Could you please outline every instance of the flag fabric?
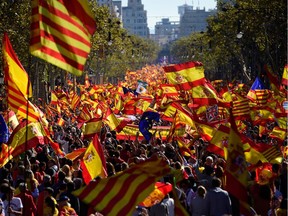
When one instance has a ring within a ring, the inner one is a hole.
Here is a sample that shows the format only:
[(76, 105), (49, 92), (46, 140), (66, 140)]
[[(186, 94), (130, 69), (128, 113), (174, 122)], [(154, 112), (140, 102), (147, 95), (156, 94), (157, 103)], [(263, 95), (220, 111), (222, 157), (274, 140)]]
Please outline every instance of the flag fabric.
[(270, 89), (276, 93), (277, 94), (279, 93), (280, 89), (280, 83), (276, 74), (273, 73), (271, 66), (267, 65), (265, 65), (264, 68), (265, 70), (270, 83)]
[(267, 89), (256, 89), (255, 92), (255, 97), (256, 97), (255, 101), (258, 106), (262, 106), (266, 105), (268, 100), (271, 96), (270, 91)]
[(230, 123), (231, 126), (229, 135), (227, 152), (228, 152), (227, 156), (226, 175), (226, 182), (225, 189), (235, 197), (239, 200), (242, 213), (249, 211), (246, 207), (248, 200), (247, 188), (248, 182), (247, 183), (248, 177), (248, 172), (245, 158), (244, 154), (243, 145), (238, 131), (233, 117), (231, 112)]
[(53, 105), (57, 105), (58, 103), (58, 98), (55, 92), (56, 91), (51, 91), (51, 99), (50, 104)]
[(10, 135), (8, 127), (2, 115), (0, 113), (0, 146), (3, 143), (7, 143)]
[(131, 215), (135, 209), (136, 206), (141, 202), (154, 190), (156, 182), (162, 177), (170, 173), (170, 168), (163, 158), (152, 157), (143, 162), (134, 165), (124, 171), (110, 177), (96, 181), (91, 181), (88, 185), (77, 190), (72, 193), (85, 203), (86, 203), (94, 207), (94, 209), (104, 215), (111, 215), (116, 216)]
[(14, 111), (18, 119), (28, 118), (29, 121), (34, 121), (34, 122), (38, 120), (40, 115), (35, 105), (34, 105), (28, 100), (32, 95), (32, 90), (28, 75), (23, 67), (19, 61), (14, 51), (10, 42), (7, 34), (5, 33), (3, 37), (3, 57), (4, 63), (5, 81), (7, 85), (7, 97), (8, 105), (12, 111)]
[(129, 121), (124, 119), (122, 120), (118, 119), (109, 107), (108, 107), (105, 113), (104, 114), (103, 118), (103, 122), (109, 126), (110, 130), (115, 130), (116, 132), (120, 132), (129, 122)]
[(16, 128), (19, 123), (19, 122), (15, 113), (16, 112), (11, 111), (13, 110), (8, 110), (8, 112), (4, 117), (5, 121), (6, 120), (9, 131), (11, 132)]
[(13, 158), (12, 154), (12, 150), (14, 150), (6, 144), (2, 143), (1, 145), (0, 158), (0, 168), (2, 168), (6, 163), (7, 165), (8, 161), (12, 159)]
[(156, 112), (148, 111), (142, 114), (139, 124), (139, 130), (143, 135), (147, 141), (151, 141), (150, 140), (152, 137), (152, 133), (148, 131), (152, 128), (153, 124), (153, 121), (159, 122), (160, 118), (160, 114)]
[(247, 98), (251, 100), (252, 101), (256, 101), (257, 99), (257, 95), (255, 94), (255, 90), (262, 90), (266, 89), (265, 85), (264, 84), (260, 78), (258, 77), (257, 76), (249, 91), (247, 95)]
[(90, 52), (91, 47), (90, 40), (96, 29), (96, 24), (92, 14), (89, 8), (88, 0), (63, 0), (59, 1), (51, 0), (32, 0), (32, 16), (31, 33), (30, 50), (31, 54), (40, 58), (75, 75), (80, 76), (82, 74), (86, 60)]
[(138, 84), (136, 90), (137, 93), (139, 94), (143, 94), (147, 92), (148, 83), (144, 81), (140, 80), (137, 81)]
[(179, 95), (179, 94), (175, 86), (176, 85), (168, 84), (161, 84), (160, 87), (162, 90), (162, 95), (166, 95), (168, 97), (178, 97)]
[(100, 145), (99, 139), (97, 135), (95, 135), (86, 150), (80, 164), (83, 172), (83, 176), (84, 182), (88, 185), (90, 181), (92, 181), (95, 177), (99, 176), (103, 178), (107, 177), (106, 168), (106, 161), (101, 144)]
[(230, 128), (224, 125), (219, 125), (221, 126), (217, 129), (209, 143), (209, 144), (207, 147), (207, 151), (211, 152), (220, 156), (224, 158), (227, 153), (224, 152), (227, 151), (227, 150), (229, 138)]
[(13, 157), (15, 157), (21, 154), (30, 149), (35, 147), (40, 144), (41, 145), (45, 144), (44, 134), (45, 134), (44, 130), (40, 122), (29, 122), (25, 119), (23, 119), (19, 124), (13, 131), (7, 143), (10, 148), (12, 148), (11, 153)]
[(144, 201), (139, 204), (139, 206), (150, 207), (156, 204), (161, 202), (168, 193), (172, 191), (172, 186), (170, 183), (156, 182), (155, 185), (155, 189), (150, 193), (148, 197), (146, 197)]
[(72, 152), (69, 153), (65, 155), (65, 158), (70, 160), (72, 161), (76, 160), (76, 159), (81, 157), (82, 154), (82, 158), (86, 150), (86, 148), (80, 148), (76, 149)]
[(92, 137), (96, 134), (99, 133), (100, 133), (102, 125), (102, 118), (93, 118), (83, 124), (83, 129), (82, 127), (83, 135), (85, 138)]
[(287, 73), (288, 69), (288, 64), (286, 64), (284, 68), (284, 69), (281, 82), (282, 85), (288, 86), (288, 71)]
[(245, 118), (249, 117), (250, 114), (249, 99), (245, 98), (247, 99), (243, 99), (237, 100), (232, 102), (232, 113), (235, 118), (236, 119), (241, 118)]
[(205, 83), (205, 77), (203, 64), (200, 62), (187, 62), (185, 63), (172, 65), (163, 67), (164, 70), (166, 74), (166, 76), (170, 83), (176, 86), (180, 89), (185, 90), (190, 90), (191, 88)]
[[(139, 127), (138, 125), (134, 125), (128, 124), (120, 132), (116, 134), (117, 140), (132, 140), (134, 141), (136, 139), (136, 135), (139, 131)], [(155, 138), (160, 138), (164, 141), (168, 139), (166, 138), (169, 138), (170, 128), (169, 126), (158, 126), (156, 127), (152, 127), (149, 131), (153, 134), (155, 134)], [(174, 132), (174, 136), (183, 136), (185, 133), (185, 128), (183, 127), (179, 128), (176, 128)], [(138, 138), (139, 141), (141, 141), (145, 139), (141, 132), (139, 133)]]

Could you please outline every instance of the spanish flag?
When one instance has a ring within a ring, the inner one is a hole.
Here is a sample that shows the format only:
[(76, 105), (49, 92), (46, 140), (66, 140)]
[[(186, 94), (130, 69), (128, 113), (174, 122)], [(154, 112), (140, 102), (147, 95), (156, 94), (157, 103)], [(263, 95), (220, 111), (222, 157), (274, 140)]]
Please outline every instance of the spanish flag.
[(100, 145), (99, 139), (97, 135), (95, 135), (92, 141), (87, 148), (81, 161), (81, 167), (83, 172), (83, 176), (84, 182), (88, 185), (90, 181), (94, 179), (95, 177), (99, 176), (103, 178), (107, 177), (106, 168), (106, 161), (101, 144)]
[(44, 145), (45, 141), (44, 138), (45, 132), (43, 127), (40, 122), (29, 122), (25, 119), (23, 119), (21, 123), (14, 129), (12, 134), (11, 135), (7, 144), (12, 149), (11, 153), (13, 157), (15, 157), (21, 154), (30, 149), (35, 147), (40, 144)]
[(233, 117), (231, 112), (230, 124), (231, 125), (228, 142), (227, 152), (228, 152), (227, 156), (226, 175), (226, 181), (227, 183), (225, 187), (226, 190), (239, 200), (240, 204), (240, 209), (241, 213), (245, 214), (245, 216), (248, 211), (249, 213), (247, 188), (248, 182), (248, 173), (247, 166), (244, 154), (243, 145)]
[(103, 120), (103, 122), (107, 124), (109, 126), (110, 130), (116, 130), (114, 131), (119, 132), (130, 122), (126, 120), (125, 119), (121, 120), (117, 118), (110, 108), (108, 107), (106, 111), (106, 113), (104, 113)]
[(178, 88), (184, 90), (189, 90), (193, 87), (201, 85), (205, 83), (206, 82), (205, 77), (203, 64), (200, 62), (187, 62), (185, 63), (167, 66), (163, 67), (163, 68), (166, 73), (167, 78), (171, 84), (175, 85)]
[(83, 135), (85, 138), (92, 137), (96, 134), (99, 133), (100, 133), (102, 125), (102, 118), (93, 118), (83, 124), (82, 131), (83, 131)]
[(287, 86), (288, 86), (288, 71), (287, 73), (288, 69), (288, 64), (286, 64), (284, 68), (284, 71), (283, 72), (281, 84)]

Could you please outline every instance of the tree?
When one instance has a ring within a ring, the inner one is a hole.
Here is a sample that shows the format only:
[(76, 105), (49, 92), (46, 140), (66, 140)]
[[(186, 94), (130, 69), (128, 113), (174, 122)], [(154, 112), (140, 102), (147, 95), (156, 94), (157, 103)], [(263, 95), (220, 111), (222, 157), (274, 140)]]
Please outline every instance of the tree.
[[(194, 33), (186, 38), (182, 38), (171, 45), (171, 51), (179, 61), (195, 60), (202, 61), (205, 67), (205, 71), (209, 76), (215, 79), (238, 79), (246, 82), (253, 81), (256, 76), (262, 74), (264, 64), (270, 64), (275, 72), (281, 77), (287, 58), (287, 2), (283, 0), (259, 0), (255, 1), (247, 0), (236, 1), (236, 4), (226, 3), (218, 4), (218, 10), (216, 14), (208, 19), (207, 31), (200, 37), (198, 37), (199, 33)], [(201, 53), (199, 50), (199, 44), (202, 48)]]

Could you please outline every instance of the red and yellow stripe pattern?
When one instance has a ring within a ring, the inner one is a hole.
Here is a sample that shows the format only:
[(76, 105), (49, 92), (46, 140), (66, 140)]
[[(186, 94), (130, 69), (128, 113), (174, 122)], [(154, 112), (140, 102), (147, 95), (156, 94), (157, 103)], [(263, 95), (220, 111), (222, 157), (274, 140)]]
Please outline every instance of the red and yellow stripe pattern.
[(96, 29), (96, 24), (92, 14), (89, 9), (87, 0), (32, 0), (32, 16), (31, 33), (30, 50), (31, 54), (40, 58), (71, 73), (78, 76), (82, 75), (85, 63), (91, 48), (90, 40)]

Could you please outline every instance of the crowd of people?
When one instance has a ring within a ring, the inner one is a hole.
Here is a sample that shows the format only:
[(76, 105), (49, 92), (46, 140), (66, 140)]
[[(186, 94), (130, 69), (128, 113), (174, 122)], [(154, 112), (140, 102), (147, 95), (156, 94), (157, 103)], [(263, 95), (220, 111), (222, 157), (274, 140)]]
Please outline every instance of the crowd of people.
[[(116, 132), (103, 127), (100, 138), (106, 159), (108, 178), (130, 167), (155, 155), (165, 158), (170, 166), (175, 169), (181, 169), (183, 173), (183, 179), (177, 183), (177, 197), (190, 215), (194, 216), (201, 215), (240, 215), (239, 202), (224, 189), (225, 180), (224, 173), (226, 163), (224, 159), (206, 150), (203, 140), (199, 140), (200, 145), (193, 147), (195, 157), (181, 155), (177, 143), (164, 141), (159, 138), (154, 138), (152, 142), (133, 140), (117, 140)], [(58, 157), (49, 145), (41, 145), (27, 151), (16, 160), (10, 160), (1, 170), (1, 184), (0, 191), (2, 215), (41, 215), (45, 216), (56, 215), (102, 215), (94, 211), (93, 206), (84, 203), (71, 193), (85, 185), (82, 176), (82, 171), (80, 165), (80, 159), (71, 160), (64, 157)], [(248, 190), (250, 196), (251, 212), (253, 208), (258, 215), (287, 215), (287, 160), (280, 164), (273, 164), (273, 177), (267, 182), (255, 182), (255, 171), (250, 172), (250, 183)], [(81, 140), (81, 132), (74, 124), (54, 127), (54, 139), (58, 141), (62, 147), (67, 146), (67, 153), (71, 152), (78, 148), (87, 147), (89, 140)], [(170, 215), (174, 215), (174, 198), (171, 192), (159, 203), (147, 208), (142, 206), (135, 207), (135, 215)], [(171, 176), (165, 176), (161, 181), (173, 183)]]
[[(0, 170), (0, 216), (12, 216), (16, 215), (35, 216), (77, 215), (82, 216), (103, 215), (92, 206), (75, 196), (73, 192), (86, 185), (83, 176), (83, 171), (81, 166), (82, 154), (72, 158), (67, 155), (81, 148), (87, 148), (92, 139), (87, 137), (83, 136), (83, 126), (76, 120), (80, 115), (76, 105), (67, 99), (69, 94), (61, 90), (58, 96), (58, 101), (63, 97), (62, 108), (50, 106), (49, 113), (52, 108), (55, 110), (53, 115), (49, 115), (47, 108), (46, 113), (52, 140), (58, 143), (64, 154), (60, 155), (50, 143), (40, 144), (24, 152), (19, 156), (8, 161)], [(156, 129), (149, 141), (144, 138), (140, 138), (140, 132), (132, 139), (128, 136), (120, 139), (117, 132), (102, 122), (102, 128), (98, 134), (99, 140), (105, 156), (107, 178), (118, 174), (154, 156), (164, 158), (168, 165), (173, 169), (181, 172), (181, 177), (176, 181), (172, 175), (165, 176), (158, 181), (172, 184), (176, 189), (177, 193), (169, 192), (163, 199), (151, 206), (144, 206), (140, 204), (136, 206), (133, 215), (158, 216), (167, 215), (171, 216), (175, 215), (176, 203), (179, 201), (189, 215), (196, 216), (240, 215), (242, 204), (239, 199), (226, 190), (227, 183), (226, 174), (227, 161), (220, 155), (208, 150), (209, 142), (198, 135), (193, 137), (189, 133), (185, 134), (187, 140), (192, 139), (188, 154), (182, 151), (177, 141), (173, 139), (162, 138), (160, 132)], [(280, 163), (262, 163), (269, 165), (271, 169), (256, 169), (262, 164), (255, 164), (248, 170), (249, 174), (247, 189), (248, 198), (247, 203), (250, 215), (275, 216), (287, 215), (287, 180), (288, 160), (284, 156)], [(94, 105), (112, 108), (116, 108), (116, 93), (105, 89), (113, 89), (109, 85), (102, 87), (89, 87), (81, 93), (82, 111), (88, 103), (89, 108), (93, 109), (94, 115), (99, 117), (97, 110)], [(241, 128), (241, 133), (253, 141), (270, 145), (285, 146), (285, 137), (283, 143), (267, 135), (266, 131), (271, 132), (276, 125), (275, 121), (267, 119), (266, 130), (260, 135), (260, 126), (263, 126), (263, 120), (259, 126), (247, 121), (241, 121), (246, 126)], [(161, 70), (157, 76), (149, 76), (156, 85), (149, 90), (157, 89), (158, 76), (165, 74)], [(153, 122), (159, 126), (172, 126), (173, 122), (162, 119), (158, 123)], [(144, 110), (134, 116), (133, 124), (138, 125)], [(129, 72), (126, 78), (130, 80), (136, 73)], [(136, 96), (134, 91), (131, 96), (127, 96), (127, 101)], [(164, 99), (158, 95), (161, 104)], [(149, 99), (149, 105), (156, 101)], [(137, 77), (133, 77), (135, 83), (137, 83)], [(97, 181), (101, 178), (97, 177), (92, 181)], [(140, 107), (134, 106), (133, 111)], [(242, 96), (248, 92), (241, 92)], [(155, 99), (158, 93), (154, 92)], [(139, 73), (142, 77), (145, 73)], [(113, 110), (119, 114), (119, 110)], [(116, 91), (120, 88), (116, 86)], [(106, 105), (102, 103), (106, 100)], [(5, 116), (5, 112), (1, 113)]]

